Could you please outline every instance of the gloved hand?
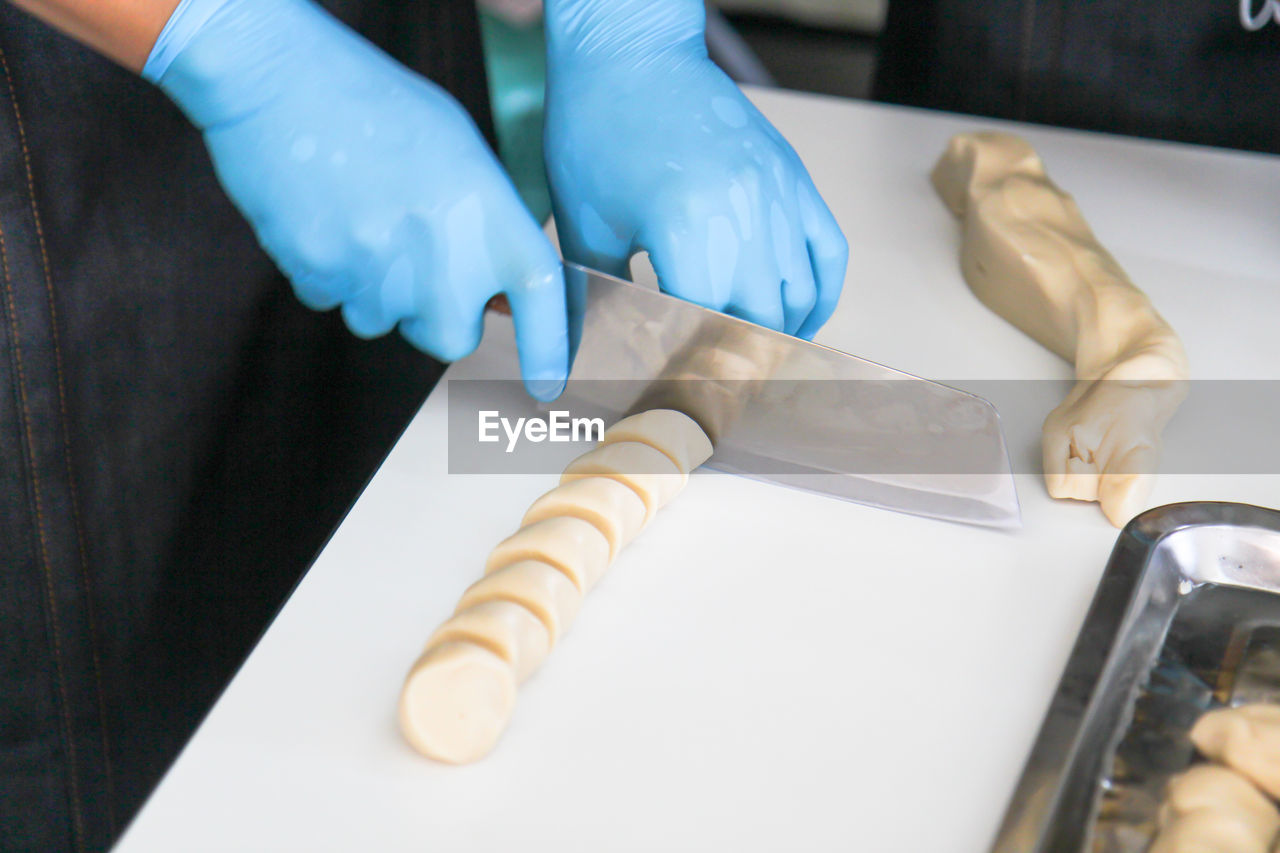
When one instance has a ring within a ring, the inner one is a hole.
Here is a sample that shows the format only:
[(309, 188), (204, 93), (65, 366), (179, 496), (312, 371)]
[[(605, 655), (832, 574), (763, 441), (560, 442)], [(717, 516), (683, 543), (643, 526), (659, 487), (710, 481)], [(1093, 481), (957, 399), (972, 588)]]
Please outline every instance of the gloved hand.
[(547, 0), (548, 70), (545, 152), (561, 248), (568, 259), (624, 277), (630, 255), (646, 249), (664, 290), (694, 302), (809, 339), (833, 313), (843, 282), (848, 252), (846, 240), (793, 149), (706, 55), (704, 0)]
[(305, 304), (318, 310), (339, 306), (350, 330), (363, 337), (379, 336), (398, 326), (409, 342), (448, 362), (469, 354), (480, 343), (486, 302), (501, 292), (510, 302), (526, 387), (541, 400), (557, 397), (567, 376), (569, 356), (563, 275), (557, 256), (463, 108), (435, 85), (407, 70), (307, 0), (182, 0), (154, 47), (142, 75), (157, 83), (203, 132), (221, 183)]

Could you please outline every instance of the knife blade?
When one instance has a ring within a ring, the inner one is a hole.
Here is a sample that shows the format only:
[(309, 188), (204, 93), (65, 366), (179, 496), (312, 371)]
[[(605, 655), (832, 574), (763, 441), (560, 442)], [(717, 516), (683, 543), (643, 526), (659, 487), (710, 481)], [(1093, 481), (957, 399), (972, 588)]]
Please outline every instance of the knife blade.
[(575, 358), (564, 400), (615, 416), (654, 407), (678, 408), (698, 421), (712, 438), (716, 450), (707, 465), (718, 470), (904, 513), (997, 528), (1019, 527), (1020, 512), (1005, 441), (996, 407), (980, 397), (829, 348), (774, 331), (566, 261), (565, 271), (574, 340)]

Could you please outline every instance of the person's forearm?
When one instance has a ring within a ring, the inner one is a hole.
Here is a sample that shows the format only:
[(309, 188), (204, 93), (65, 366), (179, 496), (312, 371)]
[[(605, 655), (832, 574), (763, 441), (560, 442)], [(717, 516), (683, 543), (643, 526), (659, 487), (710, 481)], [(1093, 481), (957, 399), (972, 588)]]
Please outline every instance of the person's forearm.
[(133, 71), (140, 73), (158, 36), (178, 4), (178, 0), (10, 0), (15, 5)]

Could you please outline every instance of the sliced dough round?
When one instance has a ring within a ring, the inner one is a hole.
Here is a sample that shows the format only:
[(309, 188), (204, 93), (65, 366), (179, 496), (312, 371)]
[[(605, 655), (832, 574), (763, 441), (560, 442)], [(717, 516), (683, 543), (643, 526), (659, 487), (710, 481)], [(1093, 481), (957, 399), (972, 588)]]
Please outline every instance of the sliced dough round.
[(568, 628), (578, 612), (583, 594), (565, 574), (547, 563), (535, 560), (524, 560), (507, 566), (483, 577), (464, 592), (456, 609), (458, 613), (488, 601), (508, 601), (520, 605), (535, 615), (546, 626), (552, 646)]
[(584, 477), (605, 477), (617, 480), (633, 490), (644, 502), (646, 510), (646, 522), (664, 505), (681, 490), (688, 478), (666, 454), (646, 444), (633, 441), (623, 441), (600, 446), (570, 462), (561, 477), (562, 484)]
[(624, 418), (607, 429), (600, 444), (605, 445), (621, 442), (637, 442), (649, 445), (662, 452), (672, 460), (683, 474), (687, 475), (710, 458), (713, 451), (712, 443), (698, 423), (682, 412), (672, 409), (653, 409)]
[(489, 574), (514, 563), (526, 560), (538, 560), (549, 564), (564, 573), (584, 593), (598, 581), (608, 566), (610, 558), (609, 541), (594, 525), (575, 517), (560, 516), (530, 524), (496, 546), (486, 562), (485, 573)]
[(489, 600), (458, 612), (439, 627), (428, 641), (427, 648), (453, 641), (468, 641), (491, 651), (513, 667), (517, 681), (524, 681), (542, 662), (550, 650), (550, 634), (548, 628), (537, 616), (521, 605), (505, 600)]
[(507, 725), (515, 703), (517, 684), (513, 667), (492, 652), (468, 642), (455, 641), (442, 643), (427, 650), (417, 661), (408, 675), (401, 694), (399, 713), (401, 731), (414, 748), (428, 757), (445, 762), (459, 764), (475, 761), (489, 752)]
[(579, 518), (594, 525), (608, 540), (611, 559), (636, 536), (645, 523), (646, 505), (635, 492), (618, 481), (603, 477), (586, 477), (562, 484), (537, 499), (524, 516), (521, 526), (527, 526), (550, 518), (565, 516)]

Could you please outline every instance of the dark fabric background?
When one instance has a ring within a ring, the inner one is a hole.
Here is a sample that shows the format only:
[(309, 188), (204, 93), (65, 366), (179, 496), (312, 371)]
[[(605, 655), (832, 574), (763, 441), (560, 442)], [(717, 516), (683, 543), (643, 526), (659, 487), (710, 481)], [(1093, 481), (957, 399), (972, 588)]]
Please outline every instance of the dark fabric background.
[[(442, 367), (394, 336), (363, 343), (347, 333), (336, 313), (316, 314), (301, 307), (219, 188), (199, 136), (159, 91), (10, 7), (0, 3), (0, 254), (4, 258), (0, 332), (0, 851), (102, 850), (123, 829), (435, 382)], [(491, 136), (474, 4), (466, 0), (381, 4), (349, 1), (329, 4), (347, 22), (454, 91)]]
[(1269, 152), (1280, 152), (1280, 98), (1275, 83), (1280, 77), (1280, 27), (1274, 22), (1252, 33), (1240, 26), (1238, 0), (1170, 0), (1160, 3), (1102, 0), (891, 0), (881, 47), (874, 94), (877, 99), (903, 104), (1085, 129)]

